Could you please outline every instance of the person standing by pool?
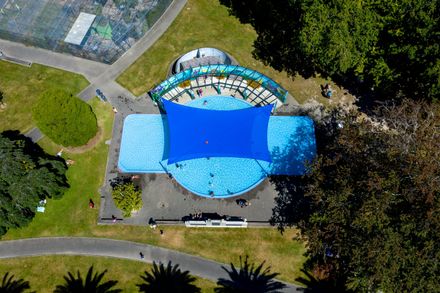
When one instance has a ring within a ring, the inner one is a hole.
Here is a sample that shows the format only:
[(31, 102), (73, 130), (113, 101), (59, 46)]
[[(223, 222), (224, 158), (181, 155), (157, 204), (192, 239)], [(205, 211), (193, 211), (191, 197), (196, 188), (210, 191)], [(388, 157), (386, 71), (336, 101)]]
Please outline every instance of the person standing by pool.
[(236, 202), (241, 208), (246, 207), (244, 206), (249, 206), (250, 204), (247, 200), (240, 198), (241, 199), (237, 199)]

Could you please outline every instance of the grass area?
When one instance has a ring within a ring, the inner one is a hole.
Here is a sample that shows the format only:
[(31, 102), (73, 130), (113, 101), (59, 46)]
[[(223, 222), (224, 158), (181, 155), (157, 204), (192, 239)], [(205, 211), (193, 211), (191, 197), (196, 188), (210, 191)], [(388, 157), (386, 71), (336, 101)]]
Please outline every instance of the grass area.
[[(270, 228), (248, 229), (190, 229), (180, 226), (172, 226), (160, 227), (166, 231), (163, 236), (147, 227), (115, 225), (96, 225), (99, 208), (99, 195), (98, 190), (102, 184), (109, 146), (104, 143), (111, 137), (113, 114), (110, 104), (102, 103), (96, 97), (90, 103), (98, 119), (98, 124), (102, 132), (102, 136), (99, 142), (92, 148), (82, 153), (70, 153), (66, 149), (63, 154), (63, 158), (75, 160), (75, 164), (69, 167), (67, 174), (68, 180), (71, 187), (60, 200), (48, 200), (45, 213), (38, 213), (29, 226), (9, 231), (2, 239), (16, 239), (33, 237), (56, 236), (80, 236), (103, 237), (128, 240), (151, 244), (178, 250), (216, 260), (224, 263), (239, 262), (239, 255), (249, 255), (251, 260), (259, 263), (263, 261), (272, 266), (273, 270), (281, 274), (280, 279), (291, 281), (301, 274), (300, 269), (305, 259), (303, 255), (305, 251), (304, 244), (293, 240), (296, 231), (292, 229), (282, 235), (275, 229)], [(61, 147), (55, 144), (47, 138), (43, 138), (39, 143), (46, 151), (55, 155)], [(98, 206), (94, 209), (89, 209), (88, 204), (89, 198), (93, 199)]]
[[(4, 259), (0, 260), (0, 277), (2, 278), (5, 273), (9, 272), (17, 277), (29, 281), (32, 290), (41, 293), (48, 292), (52, 292), (57, 285), (65, 283), (63, 278), (69, 271), (75, 274), (79, 270), (84, 278), (90, 266), (93, 265), (95, 271), (101, 272), (108, 269), (103, 281), (112, 280), (119, 281), (115, 288), (123, 289), (124, 292), (138, 292), (136, 285), (142, 281), (139, 276), (146, 270), (149, 271), (152, 266), (141, 262), (119, 259), (100, 257), (78, 256), (41, 256), (39, 257), (30, 257), (11, 259)], [(202, 288), (202, 292), (214, 292), (215, 283), (205, 279), (198, 278), (195, 283), (198, 287)]]
[(8, 105), (5, 110), (0, 110), (0, 131), (12, 129), (25, 132), (31, 129), (34, 125), (32, 118), (31, 109), (42, 92), (49, 89), (64, 89), (74, 94), (78, 93), (88, 85), (88, 81), (80, 75), (75, 74), (37, 64), (33, 64), (30, 68), (3, 61), (0, 61), (0, 90), (4, 92), (5, 98), (4, 102)]
[[(240, 65), (254, 69), (267, 75), (282, 85), (301, 103), (313, 97), (322, 102), (327, 101), (321, 95), (320, 85), (325, 80), (313, 78), (306, 80), (299, 76), (294, 80), (285, 73), (277, 71), (257, 60), (252, 57), (253, 43), (257, 36), (253, 28), (249, 25), (242, 24), (234, 17), (229, 15), (226, 7), (220, 5), (218, 0), (189, 0), (183, 10), (170, 27), (158, 41), (121, 75), (117, 81), (136, 95), (140, 95), (151, 89), (165, 78), (171, 62), (184, 53), (199, 47), (213, 47), (218, 48), (232, 55), (238, 61)], [(341, 90), (335, 92), (335, 97), (343, 94)]]

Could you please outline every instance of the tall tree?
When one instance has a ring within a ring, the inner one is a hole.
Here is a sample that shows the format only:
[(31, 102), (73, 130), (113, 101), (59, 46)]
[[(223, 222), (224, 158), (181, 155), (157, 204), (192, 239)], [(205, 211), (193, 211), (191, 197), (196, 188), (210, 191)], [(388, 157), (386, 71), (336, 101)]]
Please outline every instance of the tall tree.
[(35, 211), (39, 201), (48, 198), (60, 198), (68, 186), (65, 174), (66, 170), (66, 165), (61, 159), (48, 155), (37, 145), (24, 136), (12, 131), (7, 131), (0, 134), (0, 235), (4, 234), (10, 228), (21, 227), (27, 225), (35, 215)]
[(359, 291), (410, 292), (435, 292), (438, 288), (440, 253), (440, 145), (440, 105), (404, 100), (401, 105), (387, 105), (378, 109), (377, 116), (372, 120), (353, 112), (342, 115), (322, 126), (329, 135), (323, 140), (318, 140), (319, 155), (309, 176), (302, 182), (297, 183), (301, 188), (288, 190), (279, 198), (302, 197), (307, 204), (308, 213), (299, 218), (287, 218), (285, 208), (290, 212), (295, 213), (296, 206), (288, 203), (274, 210), (273, 221), (287, 225), (296, 224), (307, 240), (308, 265), (335, 285)]
[(280, 292), (279, 290), (286, 287), (283, 283), (273, 280), (279, 273), (270, 273), (270, 267), (263, 269), (264, 262), (256, 267), (248, 262), (248, 257), (247, 255), (243, 263), (240, 256), (240, 267), (238, 270), (231, 262), (231, 269), (223, 268), (228, 274), (230, 279), (220, 278), (216, 284), (220, 287), (215, 288), (215, 292), (222, 293), (259, 293)]
[(160, 263), (158, 266), (154, 261), (152, 271), (150, 272), (145, 271), (141, 277), (143, 281), (143, 283), (137, 285), (139, 288), (139, 292), (160, 293), (164, 292), (187, 293), (197, 293), (202, 291), (196, 285), (192, 284), (196, 279), (189, 274), (189, 271), (181, 271), (178, 265), (172, 265), (170, 261), (165, 267), (163, 263)]
[(118, 282), (114, 280), (103, 282), (102, 280), (107, 271), (107, 270), (100, 273), (93, 272), (93, 266), (91, 266), (88, 271), (85, 279), (84, 280), (78, 270), (76, 278), (71, 272), (68, 272), (68, 276), (64, 276), (65, 283), (61, 285), (57, 285), (53, 293), (77, 293), (81, 292), (94, 293), (117, 293), (122, 292), (122, 290), (113, 288)]
[(7, 272), (4, 276), (0, 285), (0, 292), (5, 293), (22, 293), (26, 291), (26, 290), (31, 288), (30, 287), (29, 282), (22, 279), (14, 280), (14, 275), (10, 275)]
[(308, 76), (317, 72), (337, 79), (354, 89), (363, 88), (364, 92), (373, 88), (375, 94), (386, 99), (398, 96), (404, 96), (415, 99), (425, 98), (429, 99), (436, 98), (440, 92), (440, 57), (439, 1), (406, 0), (386, 1), (376, 1), (372, 0), (356, 1), (335, 0), (331, 1), (313, 0), (276, 1), (264, 0), (244, 0), (240, 1), (220, 0), (222, 4), (230, 8), (230, 12), (245, 23), (250, 23), (255, 29), (258, 35), (254, 45), (254, 56), (278, 70), (285, 70), (292, 75), (299, 73)]

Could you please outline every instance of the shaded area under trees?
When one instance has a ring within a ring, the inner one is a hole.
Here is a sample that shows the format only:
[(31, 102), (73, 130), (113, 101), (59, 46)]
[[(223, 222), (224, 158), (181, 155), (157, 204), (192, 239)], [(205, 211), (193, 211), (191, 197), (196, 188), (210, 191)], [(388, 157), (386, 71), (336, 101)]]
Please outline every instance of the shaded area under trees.
[(307, 241), (307, 268), (324, 283), (354, 291), (431, 292), (438, 290), (438, 282), (440, 255), (440, 164), (440, 105), (404, 100), (400, 105), (388, 104), (377, 109), (376, 116), (372, 119), (355, 112), (334, 112), (317, 124), (318, 157), (312, 167), (312, 172), (304, 178), (271, 178), (280, 192), (271, 222), (282, 228), (294, 225), (298, 227)]

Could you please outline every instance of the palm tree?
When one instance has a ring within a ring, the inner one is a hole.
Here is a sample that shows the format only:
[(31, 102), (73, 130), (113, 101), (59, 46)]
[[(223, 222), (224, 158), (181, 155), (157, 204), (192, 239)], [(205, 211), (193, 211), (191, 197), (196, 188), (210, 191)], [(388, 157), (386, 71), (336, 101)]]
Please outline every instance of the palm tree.
[(219, 287), (215, 288), (215, 292), (220, 293), (264, 293), (273, 292), (271, 293), (280, 292), (278, 290), (286, 287), (286, 285), (280, 282), (272, 280), (279, 274), (277, 273), (270, 273), (270, 266), (263, 270), (263, 266), (265, 262), (261, 263), (256, 269), (253, 264), (249, 264), (248, 259), (247, 255), (243, 264), (241, 256), (240, 258), (240, 265), (241, 267), (238, 271), (231, 262), (231, 271), (224, 267), (222, 267), (228, 274), (230, 279), (221, 278), (216, 282)]
[(78, 270), (77, 277), (73, 276), (69, 271), (67, 276), (64, 276), (65, 284), (61, 285), (57, 285), (53, 293), (118, 293), (123, 291), (119, 289), (112, 289), (117, 283), (117, 281), (108, 281), (101, 283), (103, 277), (107, 271), (106, 270), (99, 274), (97, 273), (93, 274), (93, 266), (91, 266), (88, 271), (87, 275), (84, 281)]
[(189, 276), (189, 271), (183, 271), (183, 272), (179, 269), (177, 264), (173, 266), (168, 262), (166, 268), (163, 263), (159, 263), (159, 267), (154, 261), (152, 271), (150, 272), (145, 271), (143, 275), (140, 276), (144, 282), (136, 285), (139, 287), (139, 292), (160, 293), (166, 292), (181, 293), (197, 293), (202, 291), (196, 285), (192, 284), (196, 279), (190, 275)]
[(14, 276), (14, 275), (9, 276), (9, 275), (8, 271), (4, 276), (2, 282), (0, 286), (0, 292), (5, 293), (20, 293), (25, 292), (26, 289), (30, 289), (30, 287), (29, 282), (22, 279), (17, 280), (13, 280)]

